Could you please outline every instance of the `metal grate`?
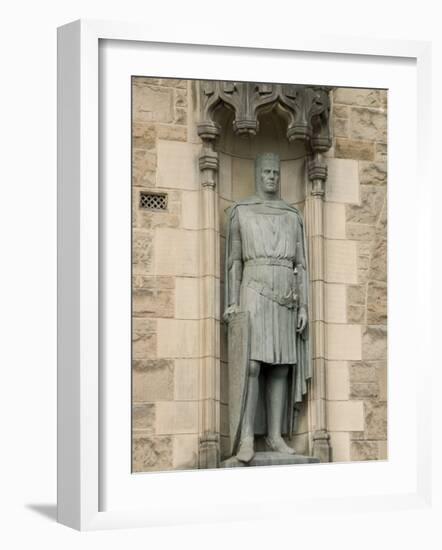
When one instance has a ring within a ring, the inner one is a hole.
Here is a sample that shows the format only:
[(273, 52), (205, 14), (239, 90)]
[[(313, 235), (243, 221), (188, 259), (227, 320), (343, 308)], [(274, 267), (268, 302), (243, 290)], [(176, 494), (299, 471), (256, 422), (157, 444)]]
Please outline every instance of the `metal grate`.
[(167, 210), (167, 194), (163, 193), (159, 193), (141, 192), (140, 195), (139, 206), (141, 209), (154, 210), (158, 211), (159, 210)]

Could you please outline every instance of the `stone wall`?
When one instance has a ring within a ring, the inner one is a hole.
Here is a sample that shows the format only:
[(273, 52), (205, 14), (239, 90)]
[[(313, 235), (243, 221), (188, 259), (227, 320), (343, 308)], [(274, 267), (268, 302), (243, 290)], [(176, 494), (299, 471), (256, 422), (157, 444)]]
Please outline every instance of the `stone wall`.
[[(222, 297), (206, 290), (219, 284), (223, 266), (225, 209), (231, 202), (253, 191), (253, 163), (220, 154), (218, 213), (220, 225), (209, 223), (204, 218), (205, 192), (201, 190), (198, 164), (201, 142), (196, 134), (198, 106), (194, 83), (183, 80), (133, 77), (133, 365), (133, 468), (134, 472), (198, 467), (199, 436), (213, 426), (221, 436), (222, 452), (227, 448), (226, 354), (224, 340), (212, 342), (219, 333)], [(333, 148), (328, 153), (329, 176), (326, 185), (324, 232), (325, 256), (326, 411), (334, 462), (386, 458), (387, 395), (386, 390), (387, 319), (386, 220), (386, 163), (387, 95), (385, 91), (340, 89), (332, 93)], [(293, 183), (293, 177), (302, 183), (303, 159), (284, 161), (282, 168), (282, 194), (289, 202), (299, 203), (305, 195)], [(312, 404), (301, 420), (301, 435), (293, 440), (299, 452), (308, 452), (315, 423), (315, 408)], [(154, 212), (139, 207), (142, 192), (163, 192), (167, 194), (167, 210)], [(202, 242), (218, 242), (215, 261), (201, 255)]]
[(334, 461), (380, 459), (387, 458), (387, 214), (387, 91), (339, 88), (333, 91), (332, 114), (333, 146), (329, 154), (329, 179), (326, 184), (327, 288), (328, 337), (327, 388), (327, 412)]
[[(199, 422), (199, 338), (198, 261), (198, 221), (197, 210), (198, 200), (197, 157), (200, 146), (190, 142), (187, 125), (189, 81), (138, 77), (132, 80), (133, 104), (133, 359), (132, 369), (133, 391), (133, 471), (144, 471), (197, 467)], [(140, 208), (140, 193), (150, 191), (167, 193), (168, 203), (166, 211), (151, 211)]]

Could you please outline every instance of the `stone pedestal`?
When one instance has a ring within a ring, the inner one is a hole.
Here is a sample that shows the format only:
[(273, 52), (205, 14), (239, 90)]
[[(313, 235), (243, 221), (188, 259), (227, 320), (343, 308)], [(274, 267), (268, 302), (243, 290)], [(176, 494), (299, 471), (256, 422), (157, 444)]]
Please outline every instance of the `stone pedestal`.
[(264, 452), (257, 452), (252, 460), (248, 463), (241, 462), (234, 456), (221, 462), (220, 467), (224, 468), (258, 466), (282, 465), (299, 464), (320, 463), (318, 458), (302, 455), (295, 454), (295, 455), (284, 453), (266, 451)]

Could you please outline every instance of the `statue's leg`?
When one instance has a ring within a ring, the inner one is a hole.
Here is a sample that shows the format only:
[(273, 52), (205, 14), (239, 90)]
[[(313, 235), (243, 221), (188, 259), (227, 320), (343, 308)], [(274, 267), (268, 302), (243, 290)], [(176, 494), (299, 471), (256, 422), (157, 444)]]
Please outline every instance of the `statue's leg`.
[(259, 382), (260, 362), (252, 360), (249, 365), (248, 383), (247, 390), (247, 395), (241, 429), (241, 435), (238, 454), (236, 455), (239, 460), (245, 462), (250, 462), (254, 455), (254, 424), (259, 391)]
[(267, 381), (266, 403), (267, 407), (267, 436), (266, 441), (272, 450), (280, 452), (294, 454), (294, 450), (285, 443), (281, 435), (282, 425), (282, 418), (287, 391), (288, 369), (288, 365), (273, 365), (269, 370)]

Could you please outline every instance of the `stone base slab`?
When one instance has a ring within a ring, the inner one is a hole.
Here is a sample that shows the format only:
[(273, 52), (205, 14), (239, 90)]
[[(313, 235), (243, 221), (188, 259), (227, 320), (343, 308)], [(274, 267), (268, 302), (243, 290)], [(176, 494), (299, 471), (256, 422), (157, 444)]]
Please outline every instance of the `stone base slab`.
[(283, 465), (297, 464), (320, 463), (318, 458), (297, 454), (293, 455), (291, 454), (267, 451), (265, 452), (257, 452), (252, 460), (248, 463), (241, 462), (234, 456), (227, 459), (221, 462), (220, 467), (223, 468), (239, 467), (260, 466)]

